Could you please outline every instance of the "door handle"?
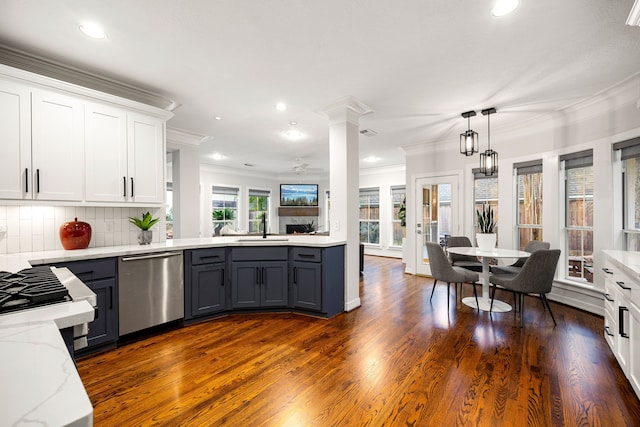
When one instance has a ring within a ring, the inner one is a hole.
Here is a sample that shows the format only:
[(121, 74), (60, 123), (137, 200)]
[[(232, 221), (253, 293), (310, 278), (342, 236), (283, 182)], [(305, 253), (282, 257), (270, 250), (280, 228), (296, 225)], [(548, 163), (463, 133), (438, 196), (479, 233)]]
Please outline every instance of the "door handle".
[(614, 299), (610, 297), (611, 296), (607, 293), (605, 293), (604, 296), (605, 299), (610, 302), (614, 302)]
[(628, 312), (629, 310), (628, 308), (624, 306), (620, 306), (619, 309), (619, 332), (620, 336), (625, 338), (629, 338), (629, 335), (625, 332), (624, 331), (624, 311)]
[(134, 179), (133, 177), (129, 178), (131, 179), (131, 197), (134, 197)]
[(297, 267), (294, 267), (293, 270), (293, 283), (296, 284), (297, 284)]
[(40, 191), (40, 174), (39, 169), (36, 169), (36, 192), (39, 193)]
[(28, 193), (29, 191), (29, 183), (28, 185), (29, 177), (28, 168), (25, 168), (25, 193)]
[(606, 335), (611, 336), (612, 336), (613, 338), (614, 334), (610, 332), (610, 330), (609, 326), (605, 326), (605, 331)]
[(617, 281), (616, 284), (620, 286), (622, 289), (626, 290), (630, 290), (631, 288), (627, 286), (624, 285), (626, 284), (622, 281)]
[(123, 176), (123, 197), (126, 197), (126, 176)]

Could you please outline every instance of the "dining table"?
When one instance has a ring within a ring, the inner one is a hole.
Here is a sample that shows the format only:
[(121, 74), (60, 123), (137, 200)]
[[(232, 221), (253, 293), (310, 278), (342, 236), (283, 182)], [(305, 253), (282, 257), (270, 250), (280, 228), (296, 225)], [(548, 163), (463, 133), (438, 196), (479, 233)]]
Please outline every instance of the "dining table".
[[(491, 259), (508, 258), (525, 258), (531, 255), (529, 252), (510, 249), (495, 248), (488, 250), (484, 250), (477, 247), (448, 247), (447, 252), (462, 255), (474, 256), (481, 259), (482, 263), (481, 284), (482, 282), (482, 294), (477, 303), (474, 297), (468, 297), (461, 299), (465, 305), (485, 311), (490, 311), (491, 306), (489, 285), (490, 269), (490, 263)], [(494, 300), (492, 311), (497, 312), (507, 312), (511, 310), (511, 305), (502, 301)]]

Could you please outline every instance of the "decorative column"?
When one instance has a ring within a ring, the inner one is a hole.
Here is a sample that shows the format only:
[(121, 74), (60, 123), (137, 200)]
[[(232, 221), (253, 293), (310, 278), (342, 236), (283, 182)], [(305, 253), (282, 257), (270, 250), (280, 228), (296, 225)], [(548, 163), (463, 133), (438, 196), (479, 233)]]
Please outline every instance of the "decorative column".
[[(200, 178), (199, 145), (206, 140), (207, 136), (176, 129), (167, 128), (167, 148), (172, 151), (173, 204), (174, 225), (174, 238), (194, 238), (200, 236), (200, 210), (192, 207), (199, 206), (200, 194)], [(159, 231), (164, 234), (164, 230)]]
[(359, 117), (374, 112), (371, 108), (357, 99), (349, 96), (338, 100), (320, 111), (329, 117), (330, 177), (330, 216), (329, 223), (330, 237), (346, 241), (345, 260), (345, 311), (349, 311), (360, 306), (359, 289), (359, 131)]

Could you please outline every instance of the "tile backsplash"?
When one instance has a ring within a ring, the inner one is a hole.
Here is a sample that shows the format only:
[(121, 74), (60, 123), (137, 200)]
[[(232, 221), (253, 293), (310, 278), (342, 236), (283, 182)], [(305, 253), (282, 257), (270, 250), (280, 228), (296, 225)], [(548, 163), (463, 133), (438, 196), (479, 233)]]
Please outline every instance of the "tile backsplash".
[(165, 208), (131, 207), (95, 207), (29, 206), (0, 205), (0, 254), (6, 254), (63, 249), (59, 237), (59, 228), (64, 222), (75, 220), (87, 222), (92, 226), (92, 237), (89, 247), (99, 247), (137, 244), (138, 229), (129, 222), (128, 218), (132, 216), (140, 216), (145, 212), (149, 211), (154, 218), (159, 216), (160, 220), (152, 229), (154, 242), (160, 242), (165, 240)]

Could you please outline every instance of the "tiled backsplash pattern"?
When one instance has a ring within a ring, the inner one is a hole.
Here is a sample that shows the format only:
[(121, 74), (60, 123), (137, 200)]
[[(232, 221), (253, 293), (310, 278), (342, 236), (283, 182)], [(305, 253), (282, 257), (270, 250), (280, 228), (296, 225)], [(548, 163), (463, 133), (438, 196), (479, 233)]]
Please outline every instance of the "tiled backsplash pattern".
[(18, 206), (8, 205), (0, 207), (0, 254), (6, 254), (63, 249), (59, 237), (59, 228), (64, 222), (75, 220), (87, 222), (92, 226), (92, 237), (89, 247), (98, 247), (137, 244), (138, 229), (134, 225), (130, 224), (128, 218), (132, 216), (140, 216), (145, 212), (149, 211), (154, 218), (159, 216), (160, 220), (153, 228), (153, 242), (165, 241), (165, 208), (129, 207), (86, 207)]

